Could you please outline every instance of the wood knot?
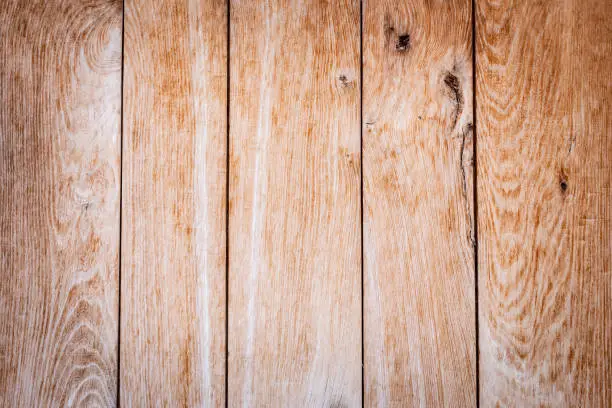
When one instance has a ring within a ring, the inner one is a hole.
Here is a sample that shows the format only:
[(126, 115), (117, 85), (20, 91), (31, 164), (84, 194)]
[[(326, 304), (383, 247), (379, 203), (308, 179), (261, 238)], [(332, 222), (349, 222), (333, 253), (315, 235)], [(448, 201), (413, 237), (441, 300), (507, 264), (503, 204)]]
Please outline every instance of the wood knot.
[(453, 67), (453, 69), (444, 73), (443, 81), (452, 100), (455, 106), (453, 110), (452, 128), (454, 129), (457, 123), (459, 118), (463, 111), (464, 101), (464, 97), (461, 88), (461, 83), (459, 78), (456, 73), (456, 67)]
[(569, 187), (568, 180), (568, 176), (566, 171), (564, 168), (560, 168), (558, 174), (558, 180), (561, 191), (564, 195), (566, 193)]
[(400, 52), (404, 52), (409, 50), (411, 45), (410, 40), (410, 35), (408, 34), (403, 34), (398, 36), (397, 41), (395, 47), (396, 50)]
[(460, 93), (460, 82), (457, 76), (452, 72), (447, 72), (444, 78), (444, 82), (458, 102), (462, 99), (462, 97)]
[(338, 76), (338, 79), (340, 83), (340, 87), (345, 88), (349, 88), (353, 87), (353, 81), (352, 81), (344, 74), (342, 74)]

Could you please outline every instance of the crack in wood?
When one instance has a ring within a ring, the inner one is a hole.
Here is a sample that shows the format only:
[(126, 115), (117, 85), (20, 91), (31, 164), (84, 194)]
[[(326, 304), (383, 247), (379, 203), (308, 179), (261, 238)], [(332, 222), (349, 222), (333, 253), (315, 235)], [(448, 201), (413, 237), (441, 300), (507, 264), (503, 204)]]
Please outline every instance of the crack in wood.
[(464, 101), (464, 97), (461, 88), (461, 84), (459, 79), (456, 73), (457, 69), (455, 65), (452, 70), (445, 73), (444, 80), (445, 84), (451, 93), (453, 101), (455, 105), (453, 116), (452, 128), (454, 129), (457, 125), (458, 119), (463, 111)]
[[(473, 137), (473, 123), (468, 123), (461, 133), (461, 143), (459, 160), (462, 183), (462, 196), (465, 204), (467, 216), (469, 222), (468, 239), (472, 247), (476, 245), (474, 233), (474, 221), (472, 215), (470, 212), (470, 198), (468, 197), (467, 186), (467, 179), (465, 165), (464, 161), (465, 153), (466, 137)], [(470, 165), (473, 165), (473, 157), (470, 161)]]

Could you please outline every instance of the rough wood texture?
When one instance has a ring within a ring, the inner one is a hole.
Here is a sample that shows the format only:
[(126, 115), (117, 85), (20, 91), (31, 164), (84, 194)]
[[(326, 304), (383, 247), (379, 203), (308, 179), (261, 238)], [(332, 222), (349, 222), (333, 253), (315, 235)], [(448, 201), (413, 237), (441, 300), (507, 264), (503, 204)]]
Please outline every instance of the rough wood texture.
[(279, 0), (265, 2), (235, 1), (231, 3), (230, 177), (229, 272), (229, 406), (361, 406), (360, 143), (359, 110), (359, 2), (355, 0), (332, 2), (311, 0), (299, 3)]
[(76, 1), (30, 1), (4, 0), (0, 7), (0, 317), (0, 407), (63, 406), (113, 406), (116, 400), (118, 305), (119, 192), (121, 57), (121, 2), (108, 0)]
[(121, 403), (126, 406), (220, 406), (224, 405), (225, 369), (225, 258), (226, 173), (227, 5), (224, 1), (183, 0), (147, 1), (126, 0), (125, 22), (124, 132), (123, 185), (121, 359)]
[(479, 205), (480, 379), (483, 406), (555, 406), (612, 407), (612, 293), (611, 256), (612, 242), (611, 215), (612, 105), (612, 9), (606, 0), (579, 0), (526, 2), (481, 0), (477, 2), (478, 195)]
[(365, 406), (474, 406), (476, 402), (475, 314), (473, 224), (473, 189), (471, 9), (469, 1), (456, 0), (444, 2), (416, 1), (365, 1), (363, 31), (364, 75), (363, 93), (364, 254)]

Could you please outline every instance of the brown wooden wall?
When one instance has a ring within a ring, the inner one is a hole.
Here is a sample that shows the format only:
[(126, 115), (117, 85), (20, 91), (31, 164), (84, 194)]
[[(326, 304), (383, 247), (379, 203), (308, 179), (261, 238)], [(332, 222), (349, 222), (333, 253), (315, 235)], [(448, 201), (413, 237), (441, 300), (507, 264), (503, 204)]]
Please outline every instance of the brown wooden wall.
[(4, 0), (0, 5), (0, 407), (42, 406), (453, 407), (612, 407), (612, 4), (605, 0), (301, 0)]

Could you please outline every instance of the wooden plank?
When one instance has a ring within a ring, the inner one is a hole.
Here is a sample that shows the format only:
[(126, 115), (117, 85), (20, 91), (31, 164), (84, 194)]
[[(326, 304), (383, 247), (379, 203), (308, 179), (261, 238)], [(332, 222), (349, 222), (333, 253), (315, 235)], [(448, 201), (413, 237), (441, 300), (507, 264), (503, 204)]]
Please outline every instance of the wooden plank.
[(124, 135), (123, 186), (121, 358), (121, 403), (126, 406), (222, 406), (225, 402), (225, 280), (226, 230), (227, 50), (227, 4), (223, 1), (180, 0), (148, 1), (127, 0), (125, 20)]
[(313, 0), (298, 3), (282, 0), (254, 1), (231, 1), (230, 69), (231, 73), (230, 105), (229, 340), (229, 406), (361, 406), (361, 313), (359, 67), (359, 2), (355, 0), (332, 2)]
[(366, 406), (474, 406), (476, 402), (475, 316), (473, 202), (473, 118), (471, 8), (469, 1), (432, 2), (424, 1), (365, 1), (363, 31), (363, 162), (364, 194), (364, 355), (365, 401)]
[(612, 95), (612, 9), (606, 0), (581, 0), (526, 2), (480, 0), (477, 8), (478, 188), (479, 210), (480, 375), (483, 406), (572, 406), (595, 407), (612, 406), (612, 286), (611, 267), (612, 231), (611, 227)]
[(112, 406), (116, 403), (118, 316), (118, 288), (121, 66), (121, 2), (109, 0), (92, 0), (86, 5), (79, 1), (49, 0), (45, 2), (5, 0), (0, 6), (0, 317), (0, 406), (13, 407), (88, 405)]

